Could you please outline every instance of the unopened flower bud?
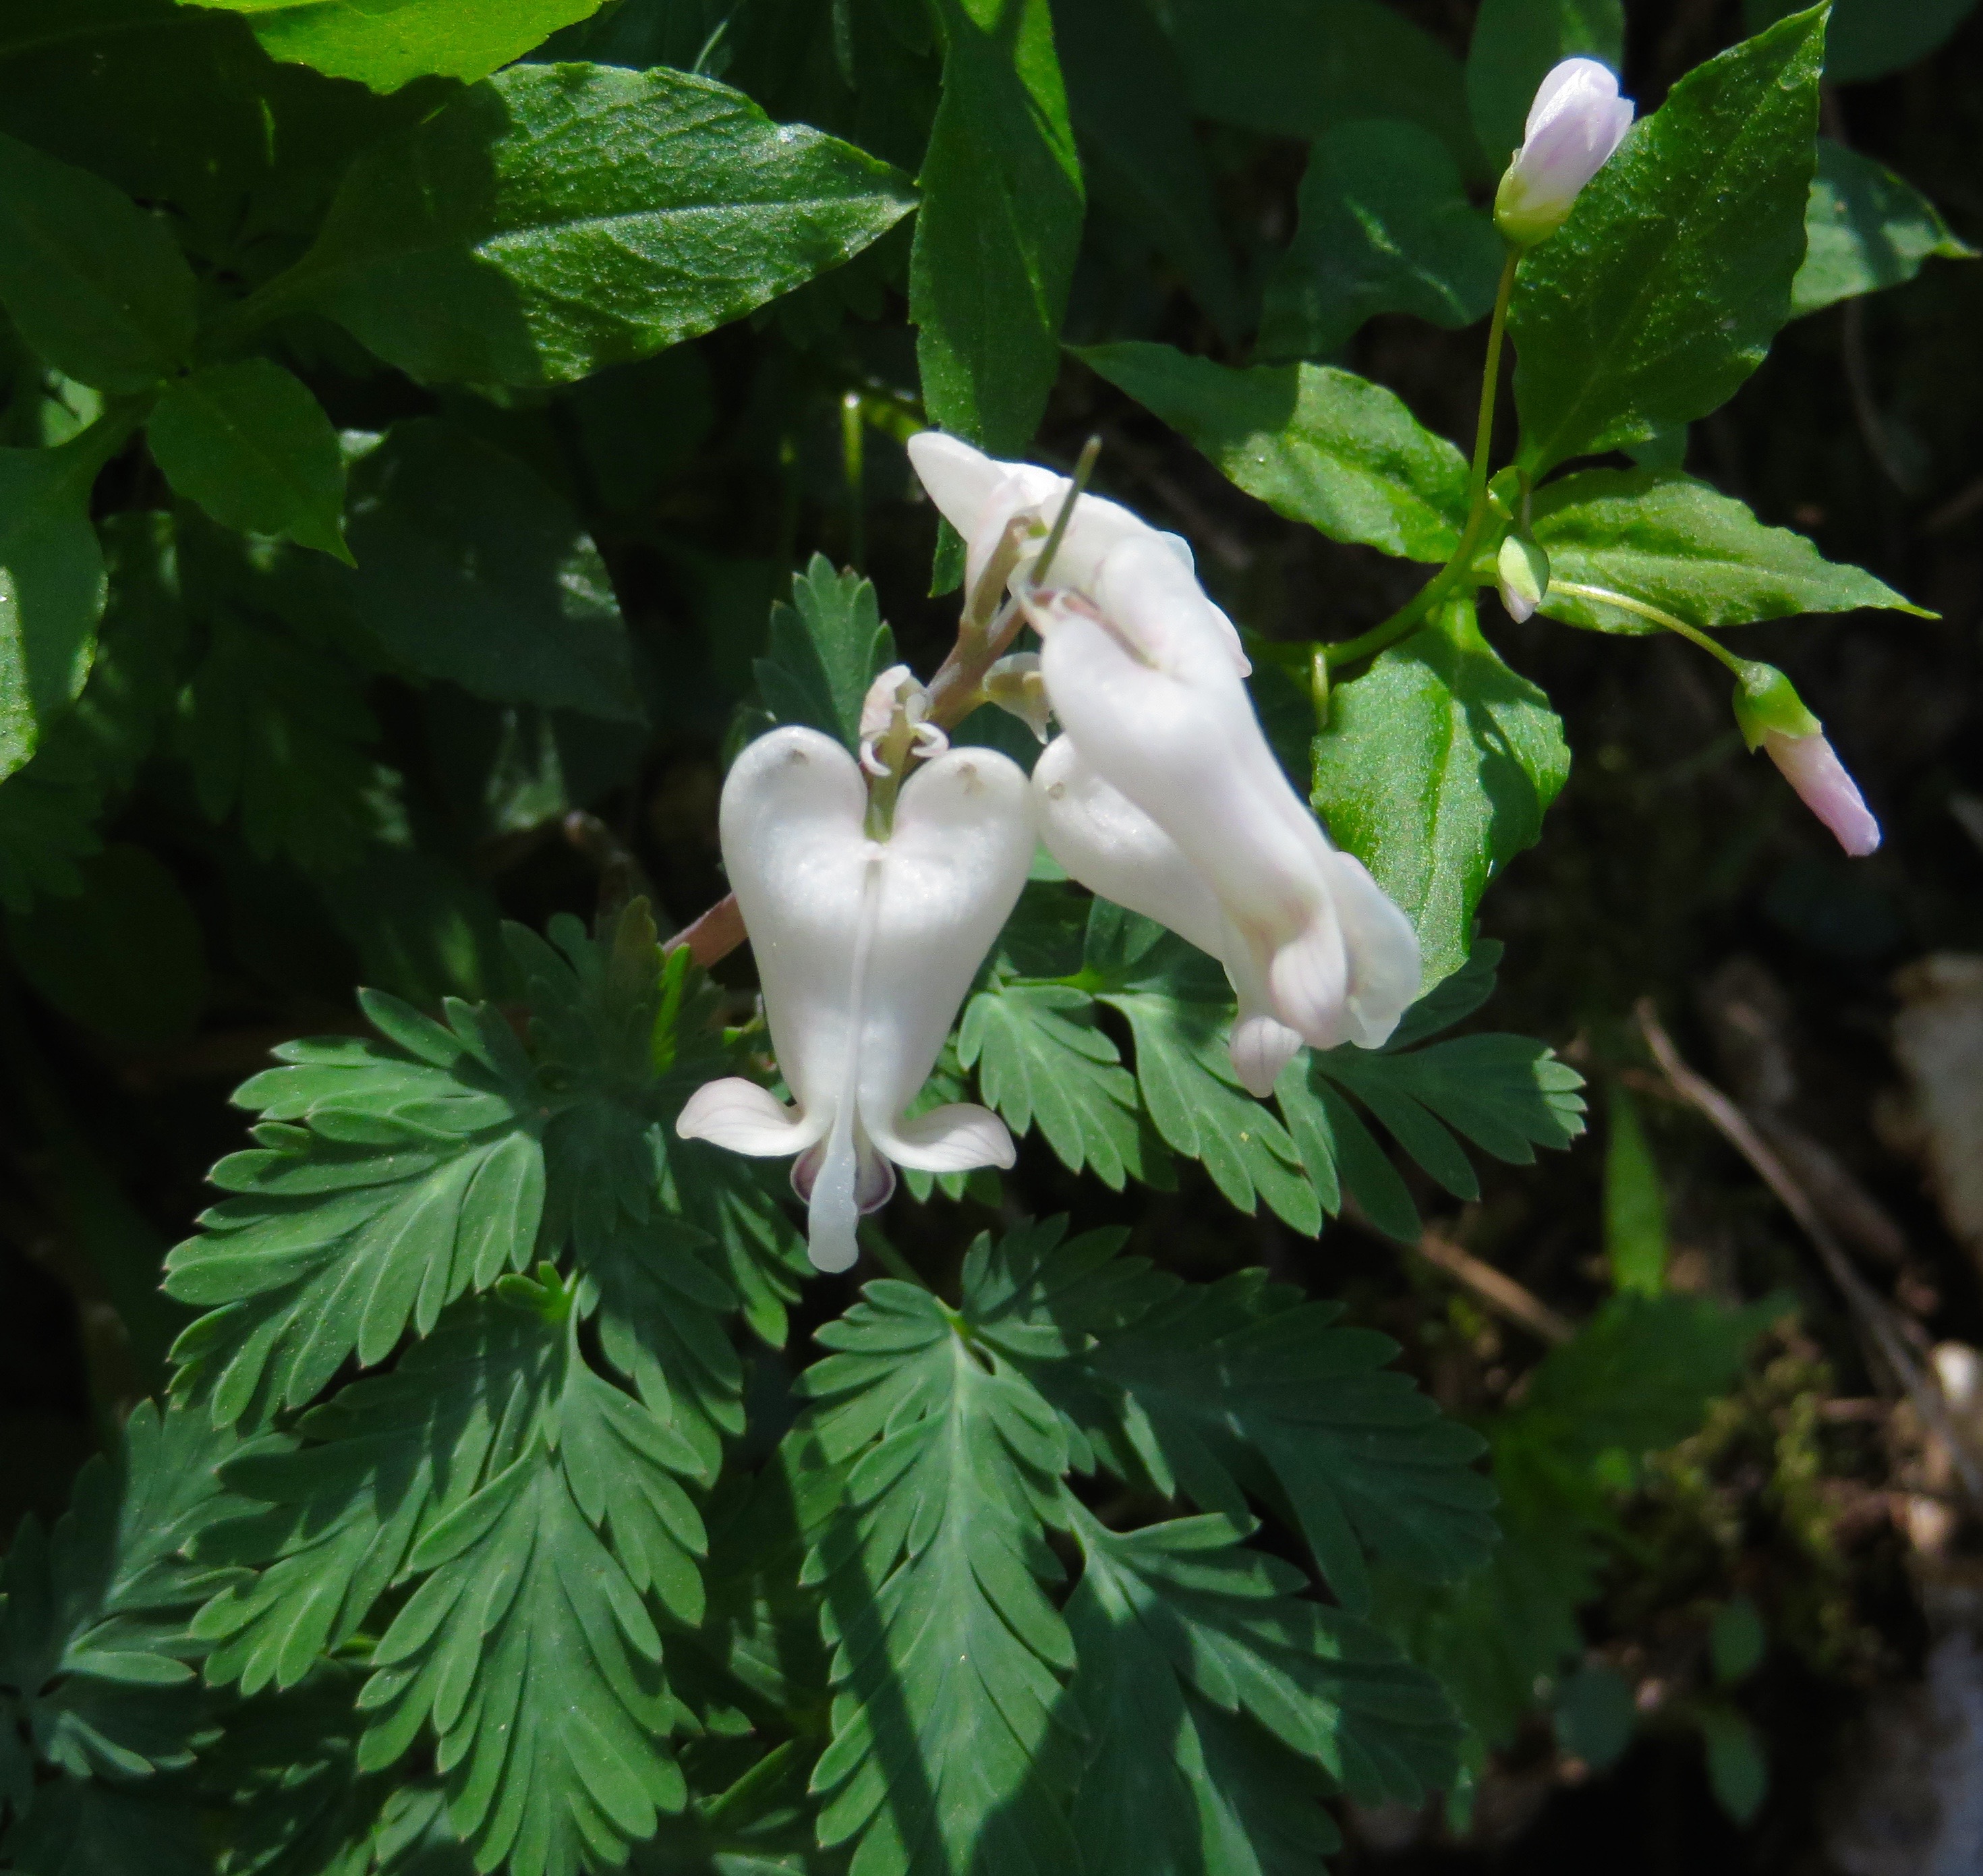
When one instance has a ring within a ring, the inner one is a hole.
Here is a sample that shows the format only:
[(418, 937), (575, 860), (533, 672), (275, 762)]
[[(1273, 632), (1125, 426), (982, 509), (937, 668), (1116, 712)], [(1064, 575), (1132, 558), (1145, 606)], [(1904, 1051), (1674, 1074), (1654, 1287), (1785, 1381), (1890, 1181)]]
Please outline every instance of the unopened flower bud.
[(1520, 623), (1532, 617), (1547, 594), (1551, 574), (1547, 556), (1535, 541), (1513, 532), (1504, 539), (1497, 554), (1496, 585), (1501, 602), (1511, 618)]
[(981, 687), (988, 701), (1024, 721), (1042, 744), (1047, 742), (1052, 712), (1037, 653), (1019, 653), (1001, 658), (992, 666)]
[(1824, 733), (1821, 723), (1802, 702), (1787, 676), (1774, 667), (1755, 662), (1744, 663), (1734, 698), (1734, 713), (1748, 748), (1767, 754), (1804, 803), (1853, 857), (1864, 857), (1878, 849), (1882, 838), (1880, 827)]
[(1577, 196), (1617, 149), (1634, 121), (1634, 103), (1620, 96), (1616, 75), (1597, 60), (1578, 57), (1561, 61), (1543, 79), (1527, 119), (1523, 140), (1496, 189), (1495, 222), (1506, 239), (1519, 247), (1530, 246), (1555, 232), (1567, 218)]

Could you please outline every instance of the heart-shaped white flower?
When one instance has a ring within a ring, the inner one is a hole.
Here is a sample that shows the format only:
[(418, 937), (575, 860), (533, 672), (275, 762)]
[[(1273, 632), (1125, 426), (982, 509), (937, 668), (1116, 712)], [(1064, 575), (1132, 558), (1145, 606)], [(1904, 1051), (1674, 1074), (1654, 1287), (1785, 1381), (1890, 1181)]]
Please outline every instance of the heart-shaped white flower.
[(750, 1155), (796, 1156), (793, 1183), (808, 1203), (811, 1256), (822, 1270), (847, 1269), (855, 1260), (858, 1216), (886, 1201), (895, 1184), (891, 1163), (936, 1172), (1013, 1164), (1014, 1147), (1004, 1122), (981, 1106), (955, 1103), (908, 1119), (902, 1113), (926, 1082), (973, 976), (1019, 897), (1035, 841), (1027, 777), (1008, 757), (981, 747), (951, 750), (913, 772), (901, 790), (889, 838), (877, 841), (867, 833), (868, 792), (856, 760), (838, 742), (809, 728), (781, 727), (741, 753), (724, 784), (719, 815), (722, 853), (757, 960), (774, 1052), (794, 1101), (788, 1106), (756, 1083), (734, 1078), (704, 1085), (683, 1108), (677, 1132)]

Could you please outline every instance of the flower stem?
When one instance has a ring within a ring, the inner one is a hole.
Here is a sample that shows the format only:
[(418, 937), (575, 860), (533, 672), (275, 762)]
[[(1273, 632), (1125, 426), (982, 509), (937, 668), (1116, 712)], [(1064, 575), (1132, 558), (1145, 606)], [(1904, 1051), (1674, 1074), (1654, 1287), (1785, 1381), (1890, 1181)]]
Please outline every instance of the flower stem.
[(1373, 655), (1410, 634), (1452, 591), (1472, 580), (1471, 562), (1486, 522), (1488, 469), (1498, 397), (1500, 362), (1505, 328), (1520, 252), (1512, 247), (1506, 256), (1499, 283), (1488, 336), (1473, 452), (1470, 470), (1468, 515), (1458, 543), (1448, 562), (1414, 597), (1379, 624), (1352, 639), (1323, 646), (1321, 656), (1331, 671)]
[(1730, 651), (1708, 633), (1642, 600), (1598, 587), (1551, 579), (1550, 593), (1588, 599), (1637, 616), (1684, 637), (1707, 651), (1740, 677), (1751, 662)]

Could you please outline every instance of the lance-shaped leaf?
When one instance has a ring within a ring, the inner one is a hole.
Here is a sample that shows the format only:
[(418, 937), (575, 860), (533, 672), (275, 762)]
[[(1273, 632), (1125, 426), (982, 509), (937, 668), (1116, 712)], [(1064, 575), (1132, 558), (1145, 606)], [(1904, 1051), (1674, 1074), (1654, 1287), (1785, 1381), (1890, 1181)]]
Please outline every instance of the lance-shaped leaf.
[(1704, 416), (1724, 402), (1761, 363), (1775, 333), (1791, 316), (1791, 283), (1802, 260), (1826, 8), (1812, 8), (1700, 65), (1676, 83), (1659, 111), (1640, 122), (1578, 199), (1566, 226), (1524, 257), (1510, 319), (1519, 355), (1515, 390), (1522, 422), (1521, 463), (1537, 476), (1567, 457), (1621, 447)]
[(1543, 814), (1568, 777), (1569, 751), (1544, 693), (1506, 666), (1480, 632), (1470, 594), (1453, 599), (1435, 620), (1379, 655), (1365, 674), (1332, 691), (1329, 727), (1315, 738), (1313, 803), (1336, 841), (1362, 860), (1384, 890), (1412, 918), (1420, 936), (1426, 980), (1435, 983), (1465, 961), (1475, 910), (1490, 879), (1540, 835)]
[(424, 382), (538, 385), (570, 380), (713, 329), (848, 259), (900, 219), (912, 201), (900, 174), (848, 145), (804, 127), (777, 126), (738, 92), (665, 67), (639, 73), (606, 65), (522, 65), (474, 87), (412, 129), (374, 145), (352, 166), (313, 249), (249, 305), (263, 316), (305, 306), (329, 313), (380, 356)]
[(806, 1579), (821, 1586), (822, 1627), (834, 1651), (833, 1741), (814, 1769), (820, 1839), (827, 1847), (857, 1840), (856, 1867), (875, 1876), (963, 1869), (980, 1858), (993, 1867), (1071, 1869), (1076, 1863), (1064, 1801), (1074, 1772), (1072, 1719), (1059, 1677), (1074, 1666), (1066, 1627), (1041, 1587), (1062, 1573), (1042, 1532), (1042, 1520), (1057, 1518), (1066, 1446), (1058, 1418), (1023, 1378), (988, 1369), (934, 1295), (903, 1282), (882, 1280), (864, 1286), (862, 1301), (819, 1335), (835, 1353), (804, 1372), (798, 1390), (814, 1403), (806, 1424), (824, 1462), (851, 1466), (844, 1496), (808, 1558)]
[(1061, 324), (1079, 243), (1085, 199), (1047, 0), (941, 0), (935, 9), (945, 42), (942, 93), (918, 183), (925, 199), (918, 216), (910, 270), (910, 317), (918, 329), (918, 353), (925, 408), (933, 422), (1002, 457), (1021, 453), (1032, 437), (1058, 367)]
[(1674, 614), (1688, 624), (1713, 628), (1797, 614), (1884, 607), (1929, 617), (1868, 572), (1825, 560), (1807, 537), (1788, 530), (1765, 527), (1744, 504), (1686, 475), (1645, 470), (1592, 470), (1562, 477), (1538, 492), (1532, 510), (1534, 537), (1549, 557), (1550, 583), (1540, 610), (1566, 623), (1614, 633), (1646, 634), (1664, 629), (1630, 601)]
[(168, 1293), (210, 1309), (186, 1330), (174, 1350), (220, 1424), (306, 1403), (354, 1353), (366, 1366), (382, 1362), (409, 1327), (430, 1331), (447, 1302), (526, 1263), (534, 1250), (544, 1192), (543, 1096), (512, 1032), (494, 1010), (453, 1005), (446, 1028), (389, 998), (368, 992), (364, 1007), (386, 1040), (326, 1039), (286, 1044), (276, 1052), (286, 1065), (250, 1079), (235, 1098), (263, 1115), (256, 1148), (222, 1159), (212, 1177), (231, 1195), (202, 1216), (203, 1231), (168, 1257)]
[(1238, 486), (1288, 518), (1303, 522), (1338, 540), (1366, 544), (1394, 555), (1430, 562), (1444, 561), (1456, 547), (1466, 512), (1466, 463), (1456, 447), (1420, 425), (1395, 393), (1336, 367), (1307, 364), (1236, 370), (1149, 343), (1129, 342), (1083, 349), (1078, 354), (1098, 373), (1180, 432)]
[(1913, 279), (1928, 258), (1975, 259), (1977, 252), (1952, 233), (1940, 212), (1928, 199), (1883, 166), (1828, 138), (1821, 137), (1806, 216), (1807, 249), (1792, 286), (1792, 313), (1799, 317), (1847, 298), (1896, 286)]
[(1306, 1580), (1292, 1565), (1242, 1546), (1244, 1529), (1219, 1516), (1175, 1520), (1118, 1534), (1083, 1514), (1076, 1520), (1085, 1567), (1067, 1613), (1081, 1664), (1073, 1687), (1089, 1723), (1093, 1746), (1075, 1810), (1088, 1870), (1100, 1876), (1148, 1867), (1223, 1869), (1257, 1832), (1263, 1848), (1301, 1831), (1311, 1851), (1329, 1847), (1333, 1831), (1313, 1806), (1319, 1792), (1341, 1790), (1360, 1803), (1418, 1804), (1456, 1772), (1460, 1728), (1439, 1686), (1373, 1628), (1299, 1594)]
[[(1854, 83), (1881, 77), (1916, 62), (1940, 46), (1973, 7), (1976, 0), (1837, 0), (1828, 32), (1825, 75), (1836, 83)], [(1743, 15), (1751, 30), (1757, 30), (1796, 9), (1796, 0), (1744, 0)]]
[(191, 346), (195, 325), (194, 278), (164, 219), (144, 213), (112, 184), (7, 136), (0, 136), (0, 298), (22, 336), (37, 353), (70, 377), (111, 392), (143, 391), (175, 370)]

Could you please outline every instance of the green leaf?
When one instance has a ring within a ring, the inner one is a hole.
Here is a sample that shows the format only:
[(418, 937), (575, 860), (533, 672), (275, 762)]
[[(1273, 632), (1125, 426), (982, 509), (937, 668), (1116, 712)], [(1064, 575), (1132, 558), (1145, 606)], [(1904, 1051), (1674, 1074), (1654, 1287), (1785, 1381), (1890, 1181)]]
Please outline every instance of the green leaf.
[(662, 1679), (663, 1644), (646, 1600), (654, 1595), (676, 1620), (693, 1626), (703, 1614), (701, 1581), (693, 1560), (707, 1546), (700, 1517), (670, 1472), (695, 1470), (685, 1447), (647, 1410), (585, 1366), (569, 1330), (547, 1396), (512, 1417), (475, 1493), (425, 1529), (406, 1560), (418, 1583), (371, 1654), (372, 1672), (357, 1704), (370, 1723), (359, 1745), (359, 1768), (376, 1771), (396, 1764), (422, 1731), (430, 1731), (450, 1795), (449, 1821), (486, 1868), (505, 1861), (517, 1876), (568, 1876), (599, 1862), (613, 1865), (687, 1802), (684, 1777), (665, 1741), (683, 1715)]
[[(1825, 75), (1835, 83), (1850, 83), (1878, 78), (1917, 62), (1942, 44), (1975, 5), (1975, 0), (1836, 0), (1828, 29)], [(1794, 9), (1796, 0), (1744, 0), (1744, 15), (1751, 31), (1757, 31)]]
[(314, 560), (293, 570), (303, 603), (345, 631), (374, 636), (391, 657), (425, 675), (453, 681), (477, 696), (629, 722), (641, 719), (627, 627), (604, 560), (570, 503), (527, 467), (462, 426), (440, 418), (416, 418), (398, 423), (380, 440), (347, 436), (356, 453), (349, 507), (353, 568)]
[(203, 1231), (168, 1256), (167, 1293), (209, 1310), (183, 1333), (174, 1353), (219, 1424), (306, 1404), (353, 1353), (367, 1367), (384, 1360), (409, 1326), (426, 1333), (450, 1299), (524, 1266), (534, 1252), (545, 1191), (543, 1095), (509, 1026), (491, 1009), (452, 1005), (446, 1028), (386, 997), (367, 993), (364, 1008), (386, 1041), (339, 1038), (284, 1044), (275, 1052), (283, 1065), (249, 1079), (235, 1099), (264, 1117), (256, 1148), (223, 1159), (211, 1177), (229, 1195), (202, 1216)]
[(1088, 992), (1058, 984), (1034, 985), (998, 981), (968, 1003), (958, 1033), (959, 1058), (963, 1067), (976, 1068), (980, 1092), (1018, 1135), (1038, 1126), (1043, 1138), (1070, 1172), (1090, 1171), (1112, 1190), (1120, 1191), (1129, 1175), (1153, 1185), (1172, 1182), (1167, 1162), (1140, 1103), (1134, 1078), (1123, 1067), (1115, 1042), (1095, 1026), (1093, 997)]
[(811, 1775), (823, 1846), (859, 1840), (854, 1866), (868, 1876), (985, 1866), (1051, 1870), (1076, 1867), (1064, 1798), (1075, 1774), (1075, 1719), (1060, 1679), (1075, 1664), (1065, 1625), (1041, 1587), (1062, 1574), (1040, 1526), (1064, 1521), (1059, 1478), (1068, 1452), (1058, 1419), (1022, 1377), (984, 1365), (933, 1295), (897, 1281), (870, 1282), (854, 1309), (818, 1333), (834, 1353), (804, 1372), (795, 1390), (811, 1404), (805, 1424), (824, 1462), (851, 1466), (844, 1497), (808, 1557), (805, 1580), (821, 1586), (822, 1629), (833, 1649), (833, 1739)]
[(1476, 905), (1490, 880), (1540, 834), (1543, 814), (1567, 779), (1570, 754), (1544, 693), (1506, 667), (1480, 633), (1470, 596), (1462, 596), (1405, 640), (1380, 654), (1366, 673), (1331, 692), (1329, 727), (1314, 740), (1313, 804), (1337, 843), (1362, 860), (1389, 895), (1412, 918), (1420, 937), (1426, 982), (1434, 985), (1464, 962)]
[(1726, 1687), (1747, 1678), (1761, 1663), (1767, 1649), (1767, 1634), (1754, 1600), (1746, 1594), (1738, 1594), (1717, 1610), (1710, 1631), (1710, 1654), (1717, 1680)]
[(1382, 120), (1339, 125), (1316, 140), (1298, 198), (1300, 219), (1295, 239), (1268, 281), (1259, 346), (1263, 359), (1318, 358), (1337, 353), (1367, 319), (1382, 313), (1405, 313), (1449, 329), (1486, 318), (1494, 301), (1506, 246), (1486, 216), (1469, 202), (1458, 168), (1445, 144), (1417, 124)]
[(164, 219), (143, 212), (111, 183), (0, 135), (0, 299), (28, 345), (69, 376), (108, 391), (143, 391), (173, 370), (190, 349), (195, 325), (194, 278)]
[(1593, 1771), (1604, 1771), (1621, 1758), (1630, 1742), (1637, 1715), (1633, 1685), (1616, 1670), (1602, 1665), (1581, 1669), (1566, 1677), (1557, 1688), (1552, 1715), (1559, 1744), (1565, 1752), (1583, 1761)]
[(1191, 117), (1188, 82), (1181, 62), (1142, 0), (1084, 0), (1084, 4), (1062, 9), (1055, 22), (1056, 38), (1088, 182), (1095, 198), (1141, 231), (1185, 279), (1201, 306), (1228, 340), (1236, 339), (1244, 317), (1239, 283)]
[(1603, 1197), (1604, 1254), (1613, 1289), (1619, 1292), (1656, 1296), (1665, 1289), (1669, 1248), (1665, 1198), (1660, 1175), (1634, 1102), (1623, 1082), (1613, 1082), (1609, 1108), (1610, 1129), (1604, 1159)]
[(1078, 349), (1078, 355), (1095, 371), (1180, 432), (1232, 481), (1287, 518), (1303, 522), (1335, 538), (1427, 563), (1446, 560), (1456, 548), (1466, 512), (1466, 461), (1450, 443), (1421, 427), (1394, 393), (1331, 366), (1303, 365), (1233, 370), (1153, 343), (1128, 342)]
[(1828, 138), (1821, 137), (1806, 216), (1807, 249), (1791, 287), (1792, 316), (1801, 316), (1844, 299), (1901, 284), (1914, 277), (1928, 258), (1974, 259), (1978, 252), (1954, 235), (1934, 203), (1891, 171)]
[(0, 1716), (10, 1737), (25, 1736), (37, 1759), (77, 1780), (139, 1781), (191, 1764), (205, 1726), (193, 1667), (202, 1649), (187, 1630), (187, 1619), (222, 1579), (210, 1569), (186, 1561), (181, 1551), (224, 1506), (216, 1469), (234, 1446), (196, 1413), (159, 1410), (147, 1401), (135, 1407), (112, 1457), (92, 1459), (78, 1477), (70, 1508), (45, 1538), (32, 1517), (22, 1525), (0, 1576)]
[[(1247, 1849), (1247, 1817), (1272, 1807), (1262, 1787), (1278, 1778), (1296, 1790), (1342, 1789), (1359, 1803), (1417, 1805), (1455, 1777), (1460, 1730), (1438, 1685), (1378, 1632), (1300, 1593), (1306, 1581), (1293, 1566), (1241, 1546), (1243, 1529), (1218, 1516), (1170, 1520), (1128, 1533), (1112, 1533), (1084, 1513), (1075, 1520), (1085, 1567), (1067, 1613), (1081, 1664), (1073, 1688), (1088, 1718), (1093, 1749), (1075, 1813), (1093, 1876), (1152, 1866), (1217, 1868)], [(1235, 1719), (1211, 1754), (1206, 1752), (1203, 1714), (1208, 1706)], [(1219, 1758), (1244, 1769), (1234, 1792), (1207, 1775)], [(1310, 1846), (1333, 1848), (1326, 1824), (1311, 1813)]]
[(916, 327), (925, 409), (932, 422), (1002, 457), (1022, 453), (1031, 441), (1058, 368), (1060, 329), (1080, 239), (1085, 197), (1047, 0), (935, 0), (945, 47), (942, 93), (918, 183), (922, 194), (910, 266), (910, 319)]
[(895, 660), (893, 633), (881, 620), (874, 584), (851, 569), (837, 571), (823, 554), (814, 553), (804, 574), (793, 576), (791, 603), (778, 601), (771, 608), (767, 655), (752, 667), (764, 704), (777, 721), (810, 726), (858, 750), (861, 706), (874, 677)]
[(1202, 1509), (1244, 1523), (1249, 1490), (1290, 1514), (1339, 1601), (1355, 1612), (1367, 1602), (1366, 1549), (1433, 1579), (1451, 1578), (1476, 1565), (1493, 1540), (1491, 1487), (1471, 1466), (1483, 1449), (1476, 1435), (1445, 1421), (1407, 1376), (1383, 1371), (1397, 1345), (1375, 1332), (1334, 1326), (1340, 1306), (1309, 1303), (1252, 1269), (1211, 1285), (1185, 1285), (1136, 1259), (1115, 1259), (1115, 1234), (1092, 1233), (1061, 1246), (1061, 1220), (978, 1244), (965, 1262), (962, 1313), (975, 1334), (1022, 1373), (1062, 1413), (1076, 1440), (1072, 1462), (1084, 1470), (1099, 1462), (1134, 1486), (1191, 1497)]
[(216, 821), (238, 810), (249, 849), (263, 859), (285, 852), (307, 868), (336, 868), (354, 861), (376, 818), (366, 796), (377, 771), (366, 750), (378, 728), (362, 697), (359, 674), (348, 660), (268, 625), (249, 625), (224, 614), (213, 618), (208, 649), (182, 696), (174, 738), (175, 749), (190, 765), (200, 806)]
[(1376, 0), (1257, 0), (1238, 8), (1220, 0), (1158, 0), (1158, 7), (1176, 42), (1199, 114), (1267, 134), (1312, 140), (1343, 120), (1397, 117), (1416, 122), (1441, 137), (1470, 179), (1492, 180), (1469, 126), (1463, 75), (1457, 62), (1426, 32)]
[(1473, 124), (1493, 174), (1500, 173), (1523, 137), (1525, 121), (1541, 79), (1563, 59), (1580, 55), (1597, 59), (1618, 72), (1623, 68), (1624, 27), (1623, 0), (1484, 0), (1475, 19), (1466, 66), (1466, 97)]
[(87, 677), (107, 590), (102, 550), (89, 515), (91, 489), (103, 460), (102, 440), (93, 430), (53, 450), (0, 449), (0, 778), (10, 775), (32, 755), (45, 727), (80, 694)]
[(743, 95), (712, 81), (660, 68), (640, 74), (606, 66), (521, 66), (475, 86), (411, 129), (373, 145), (353, 166), (310, 251), (251, 306), (265, 315), (304, 306), (329, 313), (378, 355), (423, 382), (539, 385), (574, 380), (724, 324), (852, 256), (892, 226), (912, 206), (905, 182), (889, 167), (804, 126), (777, 126)]
[(333, 78), (358, 80), (378, 92), (391, 92), (424, 75), (473, 82), (516, 59), (556, 31), (596, 12), (601, 0), (404, 0), (382, 8), (360, 0), (179, 0), (242, 14), (266, 52), (275, 59), (306, 65)]
[(1791, 283), (1802, 261), (1826, 9), (1814, 7), (1705, 62), (1677, 81), (1659, 111), (1637, 124), (1615, 155), (1581, 193), (1563, 229), (1528, 252), (1519, 274), (1509, 325), (1519, 351), (1515, 391), (1522, 423), (1521, 463), (1536, 476), (1568, 457), (1620, 447), (1709, 413), (1727, 400), (1761, 361), (1775, 333), (1791, 316)]
[(252, 533), (284, 535), (343, 560), (351, 558), (342, 533), (345, 468), (336, 435), (314, 396), (292, 373), (267, 359), (252, 358), (202, 368), (171, 383), (151, 414), (146, 432), (154, 457), (175, 489), (225, 526)]
[(77, 895), (42, 898), (30, 912), (14, 914), (7, 922), (9, 946), (24, 978), (51, 1004), (94, 1033), (124, 1047), (157, 1048), (181, 1040), (192, 1030), (207, 992), (204, 946), (196, 915), (171, 872), (150, 851), (121, 841), (81, 862)]
[(1706, 1750), (1710, 1785), (1719, 1804), (1738, 1825), (1749, 1824), (1759, 1811), (1769, 1789), (1769, 1769), (1763, 1742), (1753, 1724), (1739, 1711), (1718, 1705), (1701, 1708), (1697, 1714)]
[(99, 1779), (65, 1778), (37, 1789), (32, 1807), (5, 1835), (5, 1849), (10, 1867), (29, 1876), (210, 1876), (213, 1867), (203, 1814), (195, 1792), (182, 1784), (160, 1791), (155, 1784), (124, 1789)]
[(1561, 478), (1538, 491), (1531, 509), (1534, 537), (1548, 555), (1551, 581), (1540, 610), (1566, 623), (1610, 632), (1649, 634), (1663, 630), (1657, 621), (1603, 597), (1611, 594), (1674, 614), (1690, 624), (1717, 627), (1802, 614), (1887, 607), (1930, 617), (1862, 569), (1826, 561), (1808, 539), (1791, 530), (1765, 527), (1744, 504), (1684, 474), (1638, 469), (1587, 470)]

